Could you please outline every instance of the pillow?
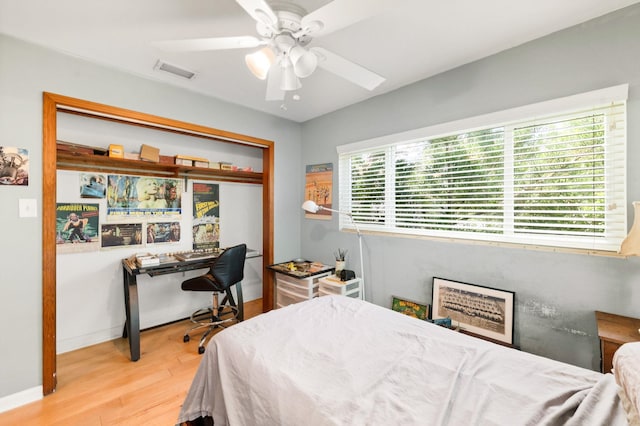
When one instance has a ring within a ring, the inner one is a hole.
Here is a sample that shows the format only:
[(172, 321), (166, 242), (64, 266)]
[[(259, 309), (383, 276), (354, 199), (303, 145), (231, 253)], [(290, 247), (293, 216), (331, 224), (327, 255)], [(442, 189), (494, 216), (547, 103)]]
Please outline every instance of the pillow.
[(621, 388), (620, 396), (624, 408), (630, 425), (640, 425), (640, 342), (634, 342), (622, 345), (615, 353), (613, 360), (613, 370), (616, 381)]

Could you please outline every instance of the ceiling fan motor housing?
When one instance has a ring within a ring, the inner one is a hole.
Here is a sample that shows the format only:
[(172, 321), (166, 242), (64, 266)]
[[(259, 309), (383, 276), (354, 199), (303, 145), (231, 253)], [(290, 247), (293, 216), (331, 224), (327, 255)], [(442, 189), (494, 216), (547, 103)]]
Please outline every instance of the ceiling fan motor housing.
[(263, 37), (272, 39), (280, 34), (287, 33), (300, 45), (305, 47), (313, 38), (305, 34), (301, 34), (298, 38), (293, 35), (302, 29), (301, 21), (302, 17), (306, 15), (306, 11), (300, 7), (292, 4), (278, 3), (273, 6), (279, 9), (274, 9), (274, 13), (278, 17), (278, 21), (275, 26), (269, 25), (260, 21), (256, 21), (256, 29), (259, 35)]

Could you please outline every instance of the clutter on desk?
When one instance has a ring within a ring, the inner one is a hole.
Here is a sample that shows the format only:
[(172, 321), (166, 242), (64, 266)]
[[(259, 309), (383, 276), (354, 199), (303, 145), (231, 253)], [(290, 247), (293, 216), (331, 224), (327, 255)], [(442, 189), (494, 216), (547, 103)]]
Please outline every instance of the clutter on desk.
[(300, 278), (303, 277), (307, 277), (324, 272), (334, 270), (334, 267), (329, 265), (325, 265), (320, 262), (316, 262), (298, 258), (289, 261), (271, 265), (266, 267), (274, 271), (284, 273), (288, 275)]
[(159, 256), (149, 253), (140, 253), (135, 255), (135, 261), (138, 266), (141, 267), (156, 265), (160, 265), (160, 260)]

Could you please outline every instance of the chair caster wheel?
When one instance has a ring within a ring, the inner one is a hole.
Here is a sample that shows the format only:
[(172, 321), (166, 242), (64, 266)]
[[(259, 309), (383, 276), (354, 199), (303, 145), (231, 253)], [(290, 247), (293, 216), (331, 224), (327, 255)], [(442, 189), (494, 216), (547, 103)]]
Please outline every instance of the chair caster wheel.
[(205, 347), (201, 346), (198, 347), (198, 352), (199, 354), (203, 354), (205, 351)]
[(189, 335), (184, 335), (183, 338), (183, 342), (187, 343), (188, 341), (189, 343), (190, 339)]

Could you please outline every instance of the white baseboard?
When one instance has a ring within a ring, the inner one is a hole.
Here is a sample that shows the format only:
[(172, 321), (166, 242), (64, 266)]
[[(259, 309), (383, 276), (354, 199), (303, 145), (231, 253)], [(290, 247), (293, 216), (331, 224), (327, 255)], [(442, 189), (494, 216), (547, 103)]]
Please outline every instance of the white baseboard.
[(123, 326), (119, 326), (89, 334), (67, 338), (58, 338), (56, 344), (56, 352), (58, 355), (78, 349), (116, 339), (122, 336)]
[[(56, 344), (56, 351), (57, 355), (72, 351), (97, 344), (121, 338), (123, 330), (124, 324), (114, 327), (100, 330), (93, 333), (65, 338), (58, 338)], [(189, 305), (185, 307), (168, 312), (165, 310), (148, 313), (140, 320), (140, 328), (145, 329), (168, 323), (180, 319), (187, 318), (199, 307)], [(245, 303), (262, 297), (262, 287), (254, 283), (245, 286), (243, 282), (243, 294)], [(210, 303), (208, 297), (205, 303)]]
[(41, 399), (43, 398), (43, 386), (38, 386), (29, 389), (0, 398), (0, 413), (16, 408)]

